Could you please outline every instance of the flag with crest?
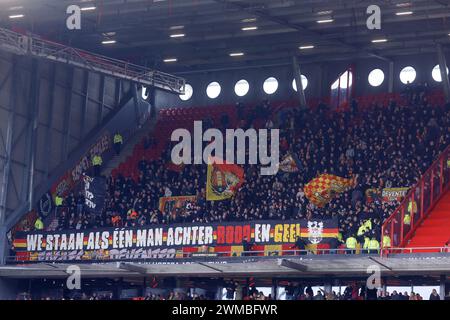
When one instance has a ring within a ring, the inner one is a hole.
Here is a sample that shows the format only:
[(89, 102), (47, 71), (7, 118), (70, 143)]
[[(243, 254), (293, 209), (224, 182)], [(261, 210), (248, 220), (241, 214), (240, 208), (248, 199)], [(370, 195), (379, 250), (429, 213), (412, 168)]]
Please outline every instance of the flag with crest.
[(244, 170), (240, 166), (233, 164), (229, 164), (222, 160), (215, 158), (211, 158), (208, 165), (207, 174), (206, 197), (207, 201), (218, 201), (232, 198), (236, 192), (242, 185), (244, 181)]

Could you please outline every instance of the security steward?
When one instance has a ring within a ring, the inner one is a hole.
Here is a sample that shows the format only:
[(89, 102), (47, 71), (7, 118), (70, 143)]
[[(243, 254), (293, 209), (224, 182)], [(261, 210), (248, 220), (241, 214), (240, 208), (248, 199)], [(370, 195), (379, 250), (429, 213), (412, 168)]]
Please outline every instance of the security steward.
[(38, 217), (35, 222), (34, 226), (36, 231), (39, 231), (44, 229), (44, 224), (41, 218), (39, 217)]
[(114, 149), (117, 155), (119, 155), (122, 147), (123, 142), (123, 138), (121, 134), (117, 132), (116, 132), (113, 139), (114, 147)]
[(101, 156), (97, 154), (92, 159), (92, 163), (94, 170), (94, 176), (98, 177), (99, 175), (100, 177), (101, 168), (103, 161)]
[(379, 252), (380, 246), (379, 241), (373, 236), (369, 242), (368, 246), (369, 248), (369, 253), (371, 254), (375, 254)]
[(357, 242), (356, 238), (352, 235), (350, 235), (346, 240), (346, 248), (349, 249), (346, 253), (349, 254), (355, 254), (357, 243)]

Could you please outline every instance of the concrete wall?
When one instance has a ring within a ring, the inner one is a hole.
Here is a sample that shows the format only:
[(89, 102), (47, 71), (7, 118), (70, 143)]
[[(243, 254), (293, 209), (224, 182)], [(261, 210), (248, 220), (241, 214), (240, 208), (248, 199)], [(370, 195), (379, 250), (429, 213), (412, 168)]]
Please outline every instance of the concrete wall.
[[(156, 104), (158, 108), (174, 107), (203, 106), (233, 104), (238, 101), (247, 102), (253, 102), (268, 98), (273, 101), (295, 99), (296, 95), (292, 87), (293, 74), (292, 65), (288, 64), (269, 67), (252, 68), (224, 71), (217, 71), (189, 74), (181, 74), (194, 89), (193, 97), (188, 101), (182, 101), (177, 97), (161, 92), (156, 93)], [(348, 67), (353, 65), (356, 73), (354, 83), (356, 96), (388, 92), (389, 63), (378, 59), (363, 59), (355, 61), (332, 61), (319, 64), (313, 64), (301, 65), (302, 72), (308, 79), (308, 86), (305, 91), (306, 98), (319, 98), (328, 96), (330, 86)], [(412, 66), (416, 69), (417, 75), (415, 83), (426, 82), (432, 87), (439, 87), (440, 83), (435, 82), (432, 78), (431, 73), (434, 66), (438, 64), (437, 55), (420, 55), (399, 57), (394, 59), (394, 92), (400, 92), (404, 86), (400, 81), (399, 74), (402, 69), (407, 66)], [(386, 78), (380, 87), (371, 87), (368, 82), (368, 75), (375, 68), (383, 69)], [(278, 92), (269, 96), (263, 92), (263, 81), (271, 76), (278, 78), (279, 84)], [(206, 95), (206, 86), (213, 81), (220, 82), (222, 89), (220, 96), (215, 99), (209, 99)], [(248, 80), (250, 87), (250, 91), (245, 97), (239, 98), (234, 91), (235, 83), (242, 79)], [(447, 52), (447, 59), (449, 62), (450, 56)]]
[[(20, 206), (27, 202), (30, 189), (30, 171), (34, 167), (32, 189), (46, 182), (50, 175), (79, 149), (95, 129), (101, 126), (110, 113), (118, 107), (118, 102), (125, 92), (129, 91), (130, 85), (102, 75), (60, 64), (6, 53), (2, 51), (0, 55), (0, 173), (1, 181), (0, 194), (4, 194), (4, 208), (0, 195), (0, 222)], [(30, 161), (34, 153), (34, 166), (30, 166)]]
[(0, 300), (15, 300), (17, 296), (18, 292), (18, 283), (16, 280), (0, 278)]

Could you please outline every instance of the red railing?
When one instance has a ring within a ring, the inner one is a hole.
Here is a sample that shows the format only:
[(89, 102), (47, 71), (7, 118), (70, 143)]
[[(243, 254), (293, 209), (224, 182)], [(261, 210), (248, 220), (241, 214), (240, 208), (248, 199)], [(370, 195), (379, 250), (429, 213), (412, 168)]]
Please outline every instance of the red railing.
[[(439, 200), (442, 195), (446, 192), (450, 185), (450, 152), (450, 145), (445, 150), (424, 174), (420, 179), (416, 185), (412, 187), (405, 197), (400, 205), (394, 212), (385, 222), (382, 227), (382, 238), (386, 233), (391, 238), (391, 247), (404, 247), (417, 228), (428, 215)], [(410, 217), (410, 224), (405, 224), (405, 217), (408, 213)]]

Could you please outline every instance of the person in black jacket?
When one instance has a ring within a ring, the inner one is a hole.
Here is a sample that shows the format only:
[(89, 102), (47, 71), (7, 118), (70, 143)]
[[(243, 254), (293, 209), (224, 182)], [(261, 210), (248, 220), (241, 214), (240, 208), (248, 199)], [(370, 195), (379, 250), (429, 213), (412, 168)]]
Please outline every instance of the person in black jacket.
[(299, 254), (301, 255), (305, 255), (307, 254), (306, 249), (306, 245), (302, 238), (299, 236), (298, 235), (295, 243), (292, 247), (292, 249), (300, 250), (300, 252), (296, 252), (295, 255)]
[(328, 253), (332, 254), (336, 254), (338, 248), (342, 243), (337, 237), (336, 235), (329, 240), (330, 252)]
[(236, 290), (236, 286), (234, 282), (232, 281), (230, 281), (226, 283), (226, 299), (229, 300), (234, 300), (235, 292)]
[(245, 236), (242, 242), (243, 250), (244, 251), (242, 255), (245, 256), (249, 256), (251, 255), (250, 251), (252, 250), (253, 245), (250, 241), (249, 243), (247, 236), (246, 238)]
[(430, 295), (429, 300), (440, 300), (440, 296), (437, 292), (436, 289), (433, 289), (431, 294)]

